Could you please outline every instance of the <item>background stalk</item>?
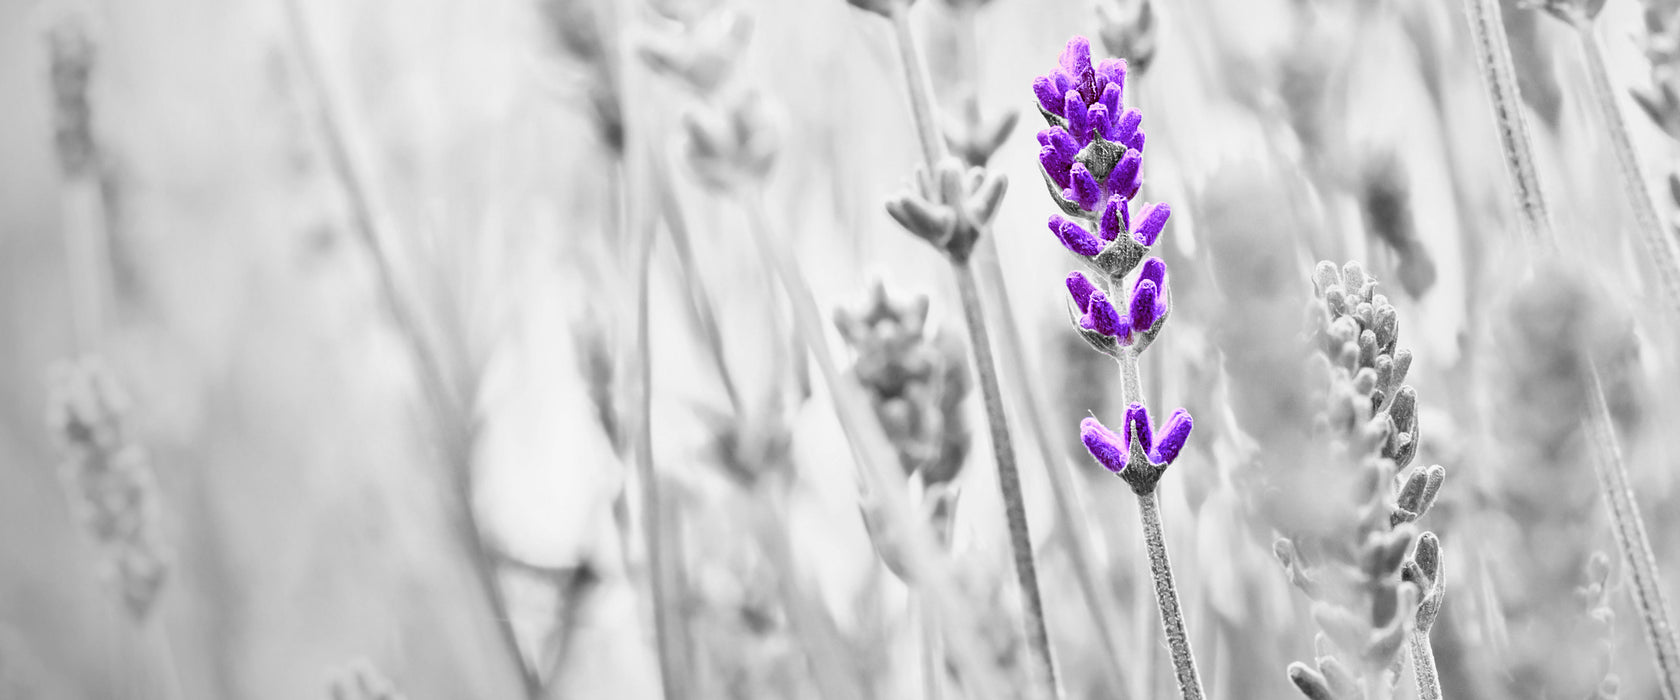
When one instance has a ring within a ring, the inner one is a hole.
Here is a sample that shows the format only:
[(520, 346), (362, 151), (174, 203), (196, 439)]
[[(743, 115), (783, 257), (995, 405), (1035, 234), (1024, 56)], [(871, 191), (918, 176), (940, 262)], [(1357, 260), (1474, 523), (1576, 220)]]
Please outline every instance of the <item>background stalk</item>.
[(837, 417), (854, 456), (861, 500), (878, 508), (882, 530), (873, 534), (899, 553), (908, 580), (938, 607), (926, 612), (934, 615), (946, 633), (949, 655), (963, 679), (966, 693), (975, 697), (996, 699), (1008, 684), (998, 677), (995, 666), (976, 646), (981, 636), (972, 618), (976, 610), (960, 604), (966, 600), (927, 526), (896, 494), (902, 493), (903, 477), (898, 473), (898, 459), (870, 405), (858, 385), (842, 375), (827, 344), (821, 312), (786, 240), (773, 234), (761, 195), (743, 193), (741, 203), (749, 219), (748, 229), (767, 266), (771, 268), (789, 300), (797, 334), (807, 347), (828, 387)]
[[(1060, 686), (1044, 619), (1028, 522), (994, 358), (990, 347), (982, 301), (972, 269), (968, 263), (952, 260), (952, 268), (958, 284), (986, 410), (997, 465), (1013, 559), (1021, 594), (1025, 632), (1034, 656), (1040, 679), (1047, 684), (1048, 697), (1060, 697)], [(900, 1), (893, 4), (889, 14), (910, 98), (912, 117), (929, 175), (944, 156), (944, 144), (935, 122), (931, 89), (909, 20), (909, 3)]]
[(468, 552), (474, 576), (494, 619), (498, 637), (528, 696), (534, 699), (542, 694), (541, 680), (523, 657), (494, 568), (495, 559), (485, 544), (472, 502), (472, 419), (464, 414), (471, 402), (461, 395), (421, 328), (410, 296), (402, 289), (385, 243), (389, 236), (387, 214), (375, 199), (370, 178), (351, 150), (344, 119), (330, 89), (299, 0), (285, 0), (284, 5), (288, 33), (300, 66), (330, 165), (348, 199), (352, 228), (371, 257), (388, 312), (416, 358), (422, 391), (442, 432), (447, 468), (451, 470), (451, 493), (457, 535)]
[[(1655, 659), (1658, 679), (1666, 700), (1680, 700), (1680, 647), (1669, 621), (1666, 603), (1649, 541), (1629, 484), (1626, 466), (1616, 439), (1596, 362), (1587, 362), (1587, 401), (1582, 418), (1591, 440), (1595, 469), (1623, 558), (1632, 572), (1635, 600)], [(1493, 101), (1509, 172), (1516, 190), (1529, 241), (1555, 250), (1556, 243), (1534, 165), (1533, 147), (1521, 109), (1513, 64), (1496, 0), (1465, 0), (1479, 61)]]
[(1656, 207), (1639, 165), (1624, 118), (1608, 73), (1603, 47), (1594, 30), (1594, 23), (1583, 16), (1573, 20), (1586, 60), (1594, 102), (1598, 105), (1614, 151), (1624, 190), (1632, 207), (1639, 238), (1656, 268), (1665, 300), (1675, 313), (1680, 314), (1680, 245), (1673, 236), (1665, 235)]
[(959, 263), (953, 265), (957, 280), (991, 434), (1018, 584), (1022, 595), (1023, 623), (1043, 681), (1048, 684), (1049, 697), (1059, 697), (1059, 684), (1045, 624), (1030, 533), (1012, 441), (1008, 428), (1000, 389), (977, 284), (971, 266)]

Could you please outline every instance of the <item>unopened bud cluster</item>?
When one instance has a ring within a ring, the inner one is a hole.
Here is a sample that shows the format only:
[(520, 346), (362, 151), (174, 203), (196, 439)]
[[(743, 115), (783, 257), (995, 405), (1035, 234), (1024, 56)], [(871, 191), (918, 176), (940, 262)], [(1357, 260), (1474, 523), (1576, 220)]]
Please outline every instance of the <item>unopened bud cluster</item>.
[(741, 58), (753, 30), (748, 17), (736, 9), (724, 6), (710, 6), (666, 18), (668, 26), (638, 49), (643, 60), (656, 72), (672, 78), (700, 98), (683, 116), (683, 126), (687, 140), (687, 161), (700, 181), (711, 189), (726, 190), (762, 181), (772, 167), (779, 149), (779, 128), (771, 106), (759, 91), (735, 83)]
[(1313, 275), (1317, 293), (1312, 323), (1321, 353), (1318, 366), (1329, 381), (1324, 411), (1315, 421), (1315, 440), (1323, 450), (1324, 483), (1348, 487), (1299, 496), (1324, 500), (1310, 504), (1331, 511), (1325, 526), (1311, 531), (1285, 533), (1273, 547), (1291, 581), (1314, 601), (1312, 614), (1322, 631), (1314, 664), (1292, 663), (1288, 675), (1302, 693), (1310, 698), (1365, 699), (1363, 680), (1394, 672), (1407, 634), (1427, 634), (1439, 612), (1445, 590), (1439, 539), (1431, 532), (1418, 533), (1413, 523), (1431, 508), (1445, 479), (1445, 470), (1438, 465), (1407, 470), (1419, 447), (1416, 391), (1403, 383), (1411, 363), (1411, 351), (1400, 348), (1397, 312), (1357, 262), (1341, 267), (1322, 261)]
[(855, 354), (851, 373), (865, 389), (907, 475), (919, 473), (925, 485), (947, 483), (960, 473), (970, 445), (970, 435), (961, 407), (971, 389), (966, 350), (953, 334), (927, 332), (928, 298), (920, 295), (901, 300), (892, 299), (879, 281), (871, 289), (868, 299), (859, 308), (837, 310), (834, 324)]
[(50, 399), (49, 426), (61, 441), (66, 454), (60, 471), (71, 503), (91, 538), (104, 552), (108, 573), (120, 589), (124, 603), (133, 617), (144, 618), (153, 606), (170, 569), (159, 531), (159, 493), (148, 457), (125, 433), (126, 402), (107, 370), (94, 360), (82, 359), (57, 369)]

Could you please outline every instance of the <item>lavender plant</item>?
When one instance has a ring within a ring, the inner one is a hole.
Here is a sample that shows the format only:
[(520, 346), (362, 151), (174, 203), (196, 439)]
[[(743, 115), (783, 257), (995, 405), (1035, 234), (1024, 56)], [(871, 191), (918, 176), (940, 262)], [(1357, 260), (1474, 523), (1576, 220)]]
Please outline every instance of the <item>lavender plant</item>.
[[(1680, 638), (1673, 629), (1649, 538), (1631, 490), (1630, 481), (1595, 360), (1587, 360), (1585, 401), (1578, 407), (1592, 447), (1593, 463), (1622, 556), (1631, 571), (1635, 598), (1648, 643), (1652, 649), (1663, 694), (1671, 700), (1680, 697)], [(1520, 98), (1511, 57), (1497, 4), (1489, 0), (1466, 0), (1465, 4), (1482, 74), (1493, 105), (1508, 173), (1517, 196), (1525, 242), (1554, 251), (1557, 243), (1536, 169), (1533, 144), (1518, 104)]]
[(1412, 360), (1410, 351), (1399, 347), (1397, 312), (1357, 262), (1338, 269), (1333, 263), (1321, 262), (1314, 274), (1317, 294), (1314, 325), (1320, 348), (1319, 373), (1329, 379), (1324, 413), (1315, 420), (1314, 442), (1321, 450), (1294, 483), (1314, 483), (1318, 497), (1306, 514), (1278, 519), (1284, 532), (1273, 548), (1293, 583), (1313, 601), (1312, 616), (1321, 629), (1315, 668), (1298, 662), (1289, 667), (1290, 680), (1309, 698), (1389, 698), (1407, 639), (1420, 693), (1425, 699), (1442, 697), (1428, 635), (1440, 609), (1445, 587), (1439, 541), (1431, 532), (1417, 533), (1413, 523), (1432, 506), (1446, 475), (1439, 465), (1406, 470), (1419, 448), (1416, 391), (1403, 383)]
[(1123, 108), (1126, 62), (1110, 58), (1093, 66), (1088, 39), (1076, 36), (1068, 42), (1055, 69), (1033, 81), (1034, 92), (1049, 127), (1039, 132), (1041, 171), (1053, 199), (1069, 218), (1053, 214), (1048, 223), (1051, 233), (1098, 276), (1095, 280), (1078, 270), (1067, 275), (1066, 286), (1078, 311), (1076, 329), (1092, 348), (1118, 361), (1127, 408), (1122, 433), (1115, 433), (1093, 416), (1081, 422), (1082, 442), (1101, 465), (1122, 477), (1138, 496), (1157, 600), (1181, 696), (1201, 699), (1203, 691), (1184, 624), (1165, 542), (1156, 490), (1164, 469), (1176, 459), (1193, 426), (1189, 413), (1176, 409), (1157, 430), (1144, 405), (1137, 358), (1157, 338), (1171, 309), (1164, 260), (1144, 255), (1158, 239), (1170, 215), (1170, 206), (1159, 202), (1132, 212), (1142, 180), (1141, 159), (1145, 141), (1139, 110)]
[(942, 252), (956, 277), (993, 445), (1018, 587), (1021, 593), (1024, 631), (1035, 658), (1034, 681), (1046, 698), (1060, 695), (1056, 666), (1045, 621), (1035, 559), (1010, 429), (1005, 415), (999, 377), (978, 282), (970, 262), (979, 239), (999, 207), (1008, 183), (1002, 174), (964, 165), (960, 159), (945, 154), (943, 140), (937, 132), (927, 78), (908, 19), (910, 0), (849, 0), (853, 6), (885, 17), (891, 22), (910, 94), (912, 113), (924, 161), (917, 170), (910, 188), (887, 203), (887, 212), (907, 231)]

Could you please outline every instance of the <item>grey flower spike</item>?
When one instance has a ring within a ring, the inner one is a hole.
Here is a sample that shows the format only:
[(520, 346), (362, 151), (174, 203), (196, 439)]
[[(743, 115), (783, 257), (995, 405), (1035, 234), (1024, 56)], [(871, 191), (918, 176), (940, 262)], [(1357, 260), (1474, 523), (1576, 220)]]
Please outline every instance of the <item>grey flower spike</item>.
[(1440, 541), (1433, 532), (1424, 532), (1419, 538), (1411, 560), (1407, 562), (1404, 572), (1405, 580), (1421, 589), (1423, 593), (1415, 617), (1415, 627), (1418, 634), (1428, 634), (1441, 609), (1445, 591)]
[(918, 168), (913, 187), (902, 192), (887, 203), (887, 212), (906, 230), (929, 243), (955, 261), (966, 262), (981, 232), (995, 214), (1007, 187), (1007, 178), (1000, 172), (966, 166), (955, 157), (948, 156), (939, 162), (931, 174), (924, 168)]

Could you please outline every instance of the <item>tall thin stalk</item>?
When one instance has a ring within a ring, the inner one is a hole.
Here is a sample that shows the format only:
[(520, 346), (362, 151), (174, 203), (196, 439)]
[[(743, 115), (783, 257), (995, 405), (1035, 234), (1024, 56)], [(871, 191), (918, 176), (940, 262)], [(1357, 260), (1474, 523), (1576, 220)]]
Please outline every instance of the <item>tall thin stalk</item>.
[[(1668, 609), (1646, 532), (1630, 489), (1626, 466), (1613, 430), (1597, 364), (1589, 362), (1587, 402), (1582, 418), (1592, 441), (1594, 462), (1624, 560), (1629, 565), (1635, 585), (1635, 601), (1656, 662), (1661, 689), (1666, 700), (1680, 700), (1680, 647), (1668, 617)], [(1521, 109), (1514, 68), (1496, 0), (1465, 0), (1480, 65), (1493, 99), (1502, 144), (1530, 242), (1554, 248), (1556, 243), (1534, 166), (1533, 149)]]
[(1441, 700), (1442, 693), (1436, 667), (1432, 645), (1428, 633), (1409, 634), (1409, 644), (1418, 692), (1419, 700)]
[[(1060, 683), (1045, 623), (1031, 538), (1019, 476), (981, 298), (972, 267), (968, 262), (949, 258), (958, 285), (985, 406), (999, 478), (1016, 575), (1022, 601), (1023, 623), (1040, 681), (1045, 684), (1046, 697), (1060, 697)], [(937, 129), (928, 79), (909, 20), (909, 2), (892, 2), (888, 13), (910, 97), (912, 117), (928, 173), (932, 174), (944, 155), (944, 142)]]
[[(1185, 700), (1201, 700), (1205, 695), (1184, 623), (1160, 517), (1157, 486), (1146, 493), (1137, 493), (1157, 604), (1181, 696)], [(1139, 353), (1134, 347), (1122, 347), (1117, 362), (1122, 381), (1122, 404), (1143, 403), (1143, 391), (1139, 373)], [(1142, 453), (1134, 451), (1134, 457)]]
[(470, 414), (471, 397), (463, 396), (423, 331), (411, 297), (401, 286), (385, 243), (390, 237), (388, 215), (376, 199), (371, 179), (350, 149), (346, 121), (333, 97), (299, 0), (284, 0), (288, 36), (303, 71), (303, 77), (329, 163), (344, 190), (352, 218), (352, 228), (371, 256), (387, 310), (413, 353), (420, 373), (420, 384), (440, 430), (446, 433), (442, 440), (451, 479), (456, 534), (469, 553), (476, 582), (489, 607), (506, 657), (515, 667), (528, 698), (539, 698), (543, 683), (520, 649), (503, 592), (496, 575), (494, 555), (486, 545), (472, 502), (472, 447), (475, 431)]
[(1628, 129), (1609, 76), (1602, 43), (1594, 30), (1594, 21), (1580, 14), (1571, 21), (1579, 37), (1586, 60), (1594, 102), (1598, 105), (1614, 151), (1624, 191), (1632, 207), (1639, 238), (1657, 271), (1665, 299), (1673, 312), (1680, 313), (1680, 244), (1673, 235), (1666, 234), (1634, 151)]
[(861, 388), (841, 374), (826, 341), (822, 314), (787, 241), (774, 234), (760, 193), (741, 193), (741, 203), (749, 218), (748, 230), (790, 302), (796, 332), (816, 362), (816, 366), (830, 392), (835, 411), (855, 457), (861, 498), (882, 518), (882, 530), (875, 535), (896, 552), (910, 582), (925, 593), (924, 598), (935, 605), (925, 613), (935, 615), (945, 632), (950, 656), (962, 676), (966, 692), (974, 697), (997, 698), (1007, 686), (976, 644), (980, 637), (972, 616), (975, 611), (961, 604), (966, 600), (926, 525), (913, 515), (905, 503), (889, 495), (901, 491), (902, 477), (896, 473), (898, 461)]

